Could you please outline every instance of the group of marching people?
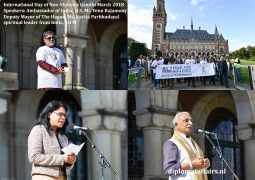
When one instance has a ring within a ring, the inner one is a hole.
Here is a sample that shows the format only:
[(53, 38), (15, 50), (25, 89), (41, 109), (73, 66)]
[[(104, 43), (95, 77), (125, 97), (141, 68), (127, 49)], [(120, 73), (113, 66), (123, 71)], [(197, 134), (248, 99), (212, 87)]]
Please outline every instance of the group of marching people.
[[(140, 55), (135, 62), (134, 67), (144, 67), (144, 73), (145, 81), (151, 80), (154, 84), (154, 89), (165, 88), (165, 87), (174, 88), (176, 81), (181, 84), (183, 80), (189, 86), (196, 87), (195, 81), (200, 81), (201, 85), (207, 85), (208, 82), (211, 85), (216, 85), (216, 81), (220, 83), (220, 85), (225, 85), (226, 88), (229, 88), (229, 82), (228, 77), (232, 75), (233, 66), (230, 61), (226, 59), (224, 55), (218, 56), (208, 56), (204, 55), (194, 56), (191, 55), (186, 57), (182, 55), (173, 56), (157, 57), (154, 58), (147, 56)], [(203, 64), (208, 63), (212, 63), (215, 71), (215, 75), (209, 76), (194, 77), (182, 78), (158, 79), (156, 79), (156, 70), (157, 66), (161, 65), (182, 64), (199, 64)]]

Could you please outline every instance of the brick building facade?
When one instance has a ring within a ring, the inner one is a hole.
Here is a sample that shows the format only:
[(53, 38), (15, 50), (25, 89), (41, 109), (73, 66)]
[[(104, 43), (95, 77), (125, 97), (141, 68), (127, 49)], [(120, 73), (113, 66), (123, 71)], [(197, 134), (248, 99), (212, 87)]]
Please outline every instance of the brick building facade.
[(182, 29), (178, 29), (174, 32), (166, 32), (167, 14), (165, 8), (165, 0), (157, 0), (157, 7), (154, 6), (153, 13), (153, 24), (152, 47), (152, 54), (156, 54), (156, 52), (160, 50), (163, 55), (186, 55), (184, 56), (191, 55), (204, 55), (227, 54), (229, 53), (228, 40), (225, 40), (222, 34), (219, 33), (216, 24), (215, 29), (213, 34), (209, 34), (206, 30), (202, 30), (199, 26), (199, 29), (193, 29), (193, 21), (191, 18), (191, 25), (190, 29), (186, 29), (184, 25)]

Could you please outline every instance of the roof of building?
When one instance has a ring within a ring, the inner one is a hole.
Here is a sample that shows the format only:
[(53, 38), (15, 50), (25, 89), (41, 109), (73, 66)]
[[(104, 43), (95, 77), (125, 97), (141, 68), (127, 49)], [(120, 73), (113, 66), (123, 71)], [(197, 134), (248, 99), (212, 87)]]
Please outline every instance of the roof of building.
[(165, 35), (165, 39), (168, 40), (190, 40), (192, 39), (200, 41), (212, 41), (217, 39), (221, 36), (217, 34), (210, 34), (205, 30), (201, 30), (183, 29), (178, 29), (173, 33), (166, 32)]

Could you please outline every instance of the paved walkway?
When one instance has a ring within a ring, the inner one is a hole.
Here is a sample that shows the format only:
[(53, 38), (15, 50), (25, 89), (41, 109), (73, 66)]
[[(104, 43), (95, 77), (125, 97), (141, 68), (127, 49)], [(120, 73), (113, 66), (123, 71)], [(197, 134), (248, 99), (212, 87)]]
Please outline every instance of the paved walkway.
[[(235, 88), (233, 80), (229, 80), (229, 88), (224, 87), (226, 86), (222, 86), (221, 87), (220, 82), (216, 82), (216, 85), (209, 85), (209, 83), (207, 80), (207, 85), (201, 85), (200, 81), (198, 79), (195, 83), (195, 87), (188, 86), (187, 83), (184, 83), (183, 79), (181, 83), (175, 82), (175, 86), (173, 88), (167, 87), (163, 87), (158, 89), (167, 90), (237, 90), (237, 88)], [(146, 81), (142, 80), (140, 85), (140, 89), (154, 89), (153, 84), (151, 81)], [(129, 89), (135, 89), (139, 88), (139, 84), (135, 83), (129, 83)]]

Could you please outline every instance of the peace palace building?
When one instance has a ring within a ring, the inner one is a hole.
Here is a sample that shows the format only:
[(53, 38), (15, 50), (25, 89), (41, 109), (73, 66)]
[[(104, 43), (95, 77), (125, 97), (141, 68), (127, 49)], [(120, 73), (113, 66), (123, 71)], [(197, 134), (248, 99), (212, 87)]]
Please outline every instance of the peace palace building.
[(209, 55), (228, 54), (229, 52), (228, 42), (219, 32), (216, 25), (215, 28), (214, 34), (210, 34), (205, 30), (203, 30), (199, 27), (198, 31), (193, 28), (193, 22), (191, 18), (191, 29), (185, 29), (185, 25), (182, 29), (178, 29), (174, 32), (165, 32), (167, 21), (167, 14), (165, 8), (165, 0), (157, 0), (157, 9), (154, 5), (153, 14), (153, 24), (152, 47), (152, 54), (154, 54), (160, 50), (163, 55), (170, 55), (172, 54), (176, 56), (178, 55)]

